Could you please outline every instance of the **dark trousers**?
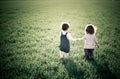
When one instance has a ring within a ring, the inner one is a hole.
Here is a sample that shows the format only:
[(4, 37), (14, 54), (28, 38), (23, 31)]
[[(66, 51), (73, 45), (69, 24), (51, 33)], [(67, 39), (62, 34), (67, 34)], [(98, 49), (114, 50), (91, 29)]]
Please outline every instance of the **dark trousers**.
[(94, 58), (94, 57), (93, 53), (94, 49), (84, 49), (85, 54), (85, 58), (88, 60), (93, 60)]

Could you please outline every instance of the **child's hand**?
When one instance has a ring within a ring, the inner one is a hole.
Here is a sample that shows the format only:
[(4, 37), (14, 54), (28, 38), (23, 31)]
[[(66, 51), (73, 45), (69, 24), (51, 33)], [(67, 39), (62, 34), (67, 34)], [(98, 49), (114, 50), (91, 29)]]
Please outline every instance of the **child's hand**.
[(97, 48), (99, 48), (99, 45), (96, 45)]
[(78, 41), (79, 41), (79, 37), (78, 39), (75, 40)]
[(99, 45), (97, 45), (97, 48), (99, 48)]
[(75, 39), (75, 42), (80, 41), (77, 39)]

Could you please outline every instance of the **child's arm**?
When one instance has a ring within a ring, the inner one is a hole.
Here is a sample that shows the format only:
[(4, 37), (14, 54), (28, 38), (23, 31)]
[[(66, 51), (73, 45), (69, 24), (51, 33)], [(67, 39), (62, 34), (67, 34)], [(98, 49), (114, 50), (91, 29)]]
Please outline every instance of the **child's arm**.
[(95, 36), (95, 44), (99, 49), (99, 45), (97, 40)]
[(68, 40), (72, 41), (76, 41), (76, 39), (72, 37), (72, 36), (69, 32), (67, 35)]
[(79, 41), (82, 41), (86, 39), (83, 37), (81, 38), (76, 39)]
[(85, 35), (82, 37), (77, 39), (77, 41), (84, 41), (85, 39)]
[(99, 45), (97, 41), (95, 41), (96, 46), (99, 48)]

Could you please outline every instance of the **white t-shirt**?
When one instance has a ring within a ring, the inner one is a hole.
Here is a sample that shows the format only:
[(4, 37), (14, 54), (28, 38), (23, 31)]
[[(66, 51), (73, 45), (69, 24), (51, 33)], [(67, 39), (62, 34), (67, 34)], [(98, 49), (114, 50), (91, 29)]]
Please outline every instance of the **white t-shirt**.
[(67, 39), (71, 41), (75, 41), (77, 40), (73, 38), (71, 34), (72, 33), (69, 33), (68, 31), (62, 31), (60, 32), (60, 36), (61, 36), (61, 32), (62, 32), (63, 36), (64, 35), (68, 32), (68, 34), (67, 35)]
[(94, 49), (96, 42), (97, 44), (96, 36), (93, 34), (86, 34), (81, 38), (79, 38), (80, 42), (81, 40), (85, 40), (84, 47), (86, 49)]

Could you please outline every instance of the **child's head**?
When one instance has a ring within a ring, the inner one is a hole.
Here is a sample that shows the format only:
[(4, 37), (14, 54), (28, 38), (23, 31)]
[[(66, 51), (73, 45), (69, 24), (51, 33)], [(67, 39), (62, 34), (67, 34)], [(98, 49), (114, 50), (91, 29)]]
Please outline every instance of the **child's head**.
[(67, 23), (63, 23), (65, 24), (62, 24), (62, 29), (63, 31), (67, 31), (69, 29), (69, 25)]
[(90, 24), (88, 24), (85, 29), (86, 33), (89, 34), (94, 34), (96, 29), (95, 29), (94, 25)]

